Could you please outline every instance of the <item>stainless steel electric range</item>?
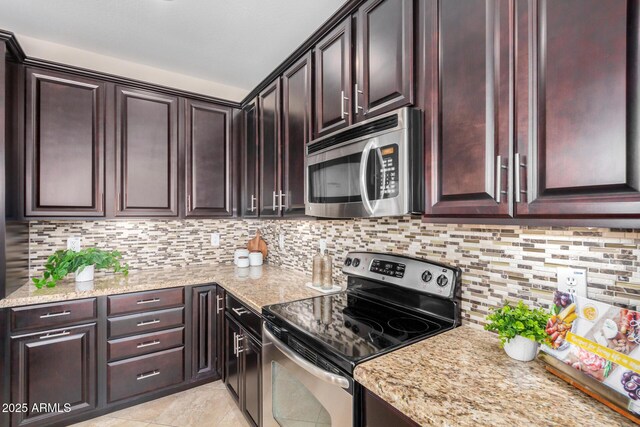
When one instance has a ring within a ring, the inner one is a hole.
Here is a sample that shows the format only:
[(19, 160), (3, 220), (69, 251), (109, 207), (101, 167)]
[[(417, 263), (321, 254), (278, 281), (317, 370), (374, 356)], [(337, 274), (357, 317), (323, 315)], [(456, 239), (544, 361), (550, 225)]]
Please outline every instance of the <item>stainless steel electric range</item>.
[(263, 307), (263, 423), (264, 427), (293, 425), (297, 422), (304, 421), (320, 425), (347, 426), (358, 425), (359, 390), (353, 379), (353, 373), (357, 364), (453, 328), (460, 324), (460, 269), (428, 260), (381, 253), (351, 252), (345, 260), (342, 272), (347, 275), (347, 290), (339, 293)]

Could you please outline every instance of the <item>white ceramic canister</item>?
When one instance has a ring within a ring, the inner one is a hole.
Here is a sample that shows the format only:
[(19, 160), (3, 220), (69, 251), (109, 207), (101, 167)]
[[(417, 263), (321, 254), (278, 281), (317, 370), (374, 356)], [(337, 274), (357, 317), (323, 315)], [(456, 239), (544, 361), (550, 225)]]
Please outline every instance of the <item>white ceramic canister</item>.
[(237, 262), (237, 267), (242, 268), (246, 268), (250, 266), (249, 256), (239, 256)]
[(234, 264), (237, 265), (238, 265), (238, 258), (242, 256), (248, 257), (249, 255), (249, 250), (247, 249), (236, 249), (234, 253)]
[(263, 263), (263, 256), (262, 252), (252, 252), (247, 256), (249, 257), (250, 265), (253, 266), (261, 266)]

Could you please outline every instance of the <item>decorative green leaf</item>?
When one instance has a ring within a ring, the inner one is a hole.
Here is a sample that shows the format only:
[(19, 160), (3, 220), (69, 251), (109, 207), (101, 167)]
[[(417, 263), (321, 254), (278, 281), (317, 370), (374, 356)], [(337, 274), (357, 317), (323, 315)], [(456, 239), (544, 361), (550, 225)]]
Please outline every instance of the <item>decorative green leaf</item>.
[(502, 346), (517, 335), (522, 336), (540, 343), (545, 342), (547, 338), (545, 328), (549, 318), (550, 314), (541, 308), (530, 308), (521, 301), (514, 307), (507, 303), (504, 307), (492, 309), (492, 312), (485, 317), (489, 321), (484, 328), (489, 331), (497, 332)]

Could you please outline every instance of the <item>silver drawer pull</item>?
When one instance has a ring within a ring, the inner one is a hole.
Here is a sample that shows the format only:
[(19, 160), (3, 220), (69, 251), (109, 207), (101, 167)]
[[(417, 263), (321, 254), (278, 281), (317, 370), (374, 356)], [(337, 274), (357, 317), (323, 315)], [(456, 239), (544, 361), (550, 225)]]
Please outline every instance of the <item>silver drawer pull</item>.
[(243, 341), (245, 337), (244, 335), (238, 335), (237, 338), (237, 345), (236, 356), (238, 357), (240, 353), (244, 352), (244, 347), (240, 347), (240, 343), (242, 339)]
[(141, 348), (148, 347), (160, 344), (160, 340), (155, 340), (153, 341), (152, 341), (141, 343), (137, 345), (137, 348)]
[(65, 310), (65, 311), (53, 313), (47, 313), (43, 315), (40, 316), (40, 318), (48, 318), (55, 317), (66, 316), (71, 314), (71, 312)]
[(139, 380), (140, 380), (152, 377), (160, 374), (160, 372), (159, 370), (155, 370), (147, 373), (139, 374), (138, 374), (136, 379)]
[(219, 296), (216, 296), (216, 313), (220, 313), (223, 309), (222, 305), (221, 304), (223, 300), (223, 298)]
[(249, 313), (249, 311), (243, 308), (232, 308), (232, 310), (235, 314), (239, 316)]
[(138, 300), (136, 304), (140, 305), (142, 304), (146, 304), (158, 302), (160, 301), (160, 298), (152, 298), (154, 299), (142, 300)]
[(58, 337), (70, 335), (70, 332), (68, 331), (63, 331), (59, 333), (50, 334), (52, 333), (47, 334), (43, 336), (39, 337), (39, 339), (44, 339)]
[(154, 319), (154, 320), (138, 322), (137, 325), (138, 326), (143, 326), (160, 323), (160, 320), (158, 319)]

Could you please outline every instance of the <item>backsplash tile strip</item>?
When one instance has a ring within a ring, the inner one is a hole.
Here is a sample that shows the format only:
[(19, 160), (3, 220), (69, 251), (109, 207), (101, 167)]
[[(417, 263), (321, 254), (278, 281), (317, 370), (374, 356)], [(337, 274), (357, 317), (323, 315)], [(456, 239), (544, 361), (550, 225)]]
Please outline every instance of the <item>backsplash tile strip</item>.
[[(319, 238), (326, 239), (329, 252), (334, 256), (334, 279), (341, 285), (345, 285), (340, 269), (346, 253), (353, 250), (391, 252), (432, 259), (458, 266), (463, 270), (462, 310), (465, 323), (481, 326), (490, 308), (511, 300), (522, 299), (535, 306), (549, 306), (556, 286), (556, 268), (561, 265), (588, 268), (589, 297), (619, 305), (634, 308), (640, 304), (640, 230), (588, 228), (429, 224), (413, 217), (337, 220), (138, 220), (116, 221), (35, 221), (30, 223), (29, 236), (30, 275), (39, 275), (47, 258), (54, 250), (66, 247), (66, 238), (73, 236), (82, 237), (82, 245), (120, 250), (133, 269), (165, 268), (213, 262), (232, 262), (234, 249), (244, 246), (259, 228), (269, 247), (268, 263), (294, 270), (310, 273), (313, 256), (317, 250)], [(221, 246), (214, 249), (210, 243), (210, 233), (221, 233)], [(278, 237), (284, 233), (284, 248), (279, 248)]]

